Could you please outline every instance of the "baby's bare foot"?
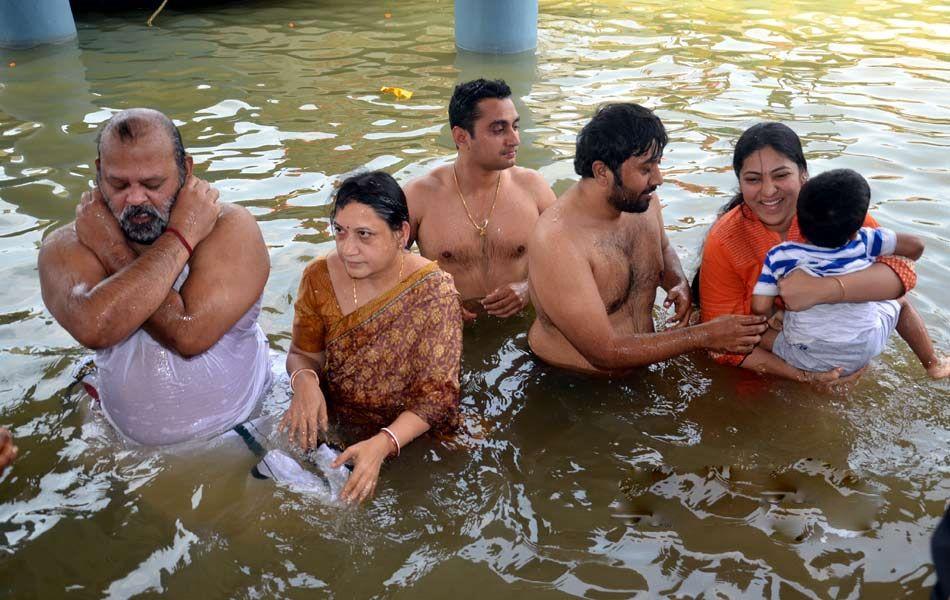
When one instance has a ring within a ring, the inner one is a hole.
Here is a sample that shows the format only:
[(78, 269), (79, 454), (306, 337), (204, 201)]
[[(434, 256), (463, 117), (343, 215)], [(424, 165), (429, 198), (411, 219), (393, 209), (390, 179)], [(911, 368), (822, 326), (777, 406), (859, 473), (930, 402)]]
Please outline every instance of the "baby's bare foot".
[(925, 369), (929, 376), (934, 379), (941, 379), (950, 376), (950, 357), (946, 356), (942, 356), (934, 363)]

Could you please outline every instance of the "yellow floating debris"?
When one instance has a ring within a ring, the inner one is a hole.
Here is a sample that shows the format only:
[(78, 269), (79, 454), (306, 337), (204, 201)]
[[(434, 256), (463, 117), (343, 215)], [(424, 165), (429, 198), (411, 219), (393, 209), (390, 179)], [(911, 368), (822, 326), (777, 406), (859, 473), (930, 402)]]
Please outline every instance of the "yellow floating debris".
[(288, 24), (289, 28), (295, 28), (296, 26), (295, 22), (289, 22)]
[(401, 88), (384, 86), (380, 90), (380, 92), (385, 93), (390, 93), (394, 95), (397, 99), (402, 100), (408, 100), (412, 98), (413, 92)]
[(12, 68), (16, 67), (16, 62), (14, 61), (10, 61), (8, 65), (11, 69)]
[(388, 19), (392, 18), (392, 14), (391, 12), (387, 12), (385, 13), (384, 14), (384, 18)]

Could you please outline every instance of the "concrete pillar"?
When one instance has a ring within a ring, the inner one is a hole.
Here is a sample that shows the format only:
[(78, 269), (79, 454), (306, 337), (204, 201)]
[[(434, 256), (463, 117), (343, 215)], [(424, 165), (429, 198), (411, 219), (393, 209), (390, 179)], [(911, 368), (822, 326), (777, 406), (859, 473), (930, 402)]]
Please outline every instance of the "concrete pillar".
[(70, 6), (69, 0), (0, 0), (0, 47), (15, 48), (30, 47), (43, 44), (62, 42), (76, 37), (76, 30)]
[(456, 45), (461, 49), (473, 52), (493, 54), (511, 54), (524, 52), (535, 49), (537, 41), (538, 0), (455, 0), (455, 25)]

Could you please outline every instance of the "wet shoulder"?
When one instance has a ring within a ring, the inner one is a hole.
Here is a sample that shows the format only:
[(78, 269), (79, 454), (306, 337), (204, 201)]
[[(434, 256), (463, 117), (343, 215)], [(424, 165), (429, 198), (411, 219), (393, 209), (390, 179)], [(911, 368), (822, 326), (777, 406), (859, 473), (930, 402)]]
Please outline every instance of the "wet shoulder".
[(58, 276), (64, 267), (71, 270), (85, 255), (93, 256), (79, 241), (74, 228), (74, 222), (53, 231), (46, 236), (41, 245), (37, 259), (37, 265), (41, 282), (45, 282), (48, 275)]
[(254, 216), (243, 206), (226, 202), (221, 202), (219, 216), (211, 232), (197, 248), (202, 248), (207, 251), (213, 249), (221, 250), (229, 245), (250, 243), (257, 244), (263, 247), (264, 243), (260, 228)]
[(38, 258), (38, 264), (41, 269), (50, 267), (54, 264), (77, 265), (89, 259), (98, 263), (94, 253), (79, 241), (75, 228), (76, 223), (72, 222), (54, 230), (45, 237), (41, 245)]
[(67, 246), (80, 243), (75, 228), (75, 222), (71, 222), (50, 232), (42, 241), (41, 248)]
[(528, 250), (529, 254), (534, 249), (540, 249), (553, 242), (563, 235), (559, 221), (556, 217), (559, 207), (555, 205), (540, 215), (529, 239), (529, 243)]
[(224, 227), (231, 229), (252, 227), (258, 228), (256, 220), (249, 210), (243, 206), (227, 202), (220, 202), (220, 213), (215, 228)]
[(535, 170), (528, 168), (515, 166), (511, 168), (511, 178), (516, 187), (528, 193), (540, 210), (550, 204), (554, 197), (553, 191), (547, 181), (541, 173)]
[(434, 169), (426, 174), (411, 180), (405, 184), (404, 189), (410, 209), (423, 206), (434, 197), (444, 193), (446, 188), (446, 175), (450, 166), (443, 165)]
[(510, 169), (512, 180), (516, 182), (519, 186), (536, 188), (541, 186), (545, 187), (549, 187), (542, 174), (536, 170), (524, 167), (515, 166)]
[(532, 241), (537, 240), (543, 242), (548, 241), (553, 242), (562, 237), (570, 235), (571, 231), (569, 224), (569, 219), (565, 216), (569, 212), (570, 192), (568, 192), (556, 200), (548, 209), (540, 214), (532, 235)]

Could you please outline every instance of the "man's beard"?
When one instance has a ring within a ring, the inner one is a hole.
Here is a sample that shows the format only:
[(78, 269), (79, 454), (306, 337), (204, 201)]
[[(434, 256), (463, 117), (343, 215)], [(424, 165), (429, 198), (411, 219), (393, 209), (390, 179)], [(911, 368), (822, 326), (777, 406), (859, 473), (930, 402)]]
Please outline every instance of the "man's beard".
[[(100, 182), (101, 175), (97, 165), (96, 184), (107, 206), (116, 218), (126, 238), (133, 242), (148, 245), (153, 243), (166, 231), (172, 209), (183, 186), (186, 178), (186, 173), (180, 166), (178, 172), (178, 186), (173, 195), (164, 203), (166, 207), (164, 215), (157, 209), (150, 205), (127, 205), (120, 216), (115, 214), (111, 200), (106, 194)], [(142, 215), (146, 215), (152, 218), (144, 223), (134, 223), (132, 219)]]
[[(655, 186), (631, 198), (631, 193), (623, 184), (622, 178), (619, 172), (614, 172), (615, 178), (615, 185), (611, 193), (608, 197), (608, 201), (611, 206), (619, 211), (627, 213), (644, 213), (649, 207), (649, 195), (657, 188)], [(645, 201), (640, 199), (644, 194), (648, 195)]]
[[(165, 232), (169, 219), (171, 206), (169, 206), (169, 215), (163, 215), (155, 208), (149, 205), (126, 206), (119, 218), (119, 223), (127, 238), (134, 242), (149, 245)], [(151, 220), (141, 223), (134, 223), (132, 219), (142, 215), (150, 216)], [(174, 203), (175, 197), (169, 200), (170, 205)]]
[[(130, 241), (146, 245), (150, 245), (164, 233), (168, 225), (171, 211), (177, 197), (177, 193), (166, 201), (167, 209), (165, 214), (150, 205), (129, 205), (124, 208), (121, 214), (117, 216), (120, 227), (125, 235)], [(133, 219), (142, 215), (150, 216), (150, 220), (143, 223), (135, 223)], [(109, 198), (103, 192), (103, 197), (107, 205), (111, 208), (112, 204)]]

